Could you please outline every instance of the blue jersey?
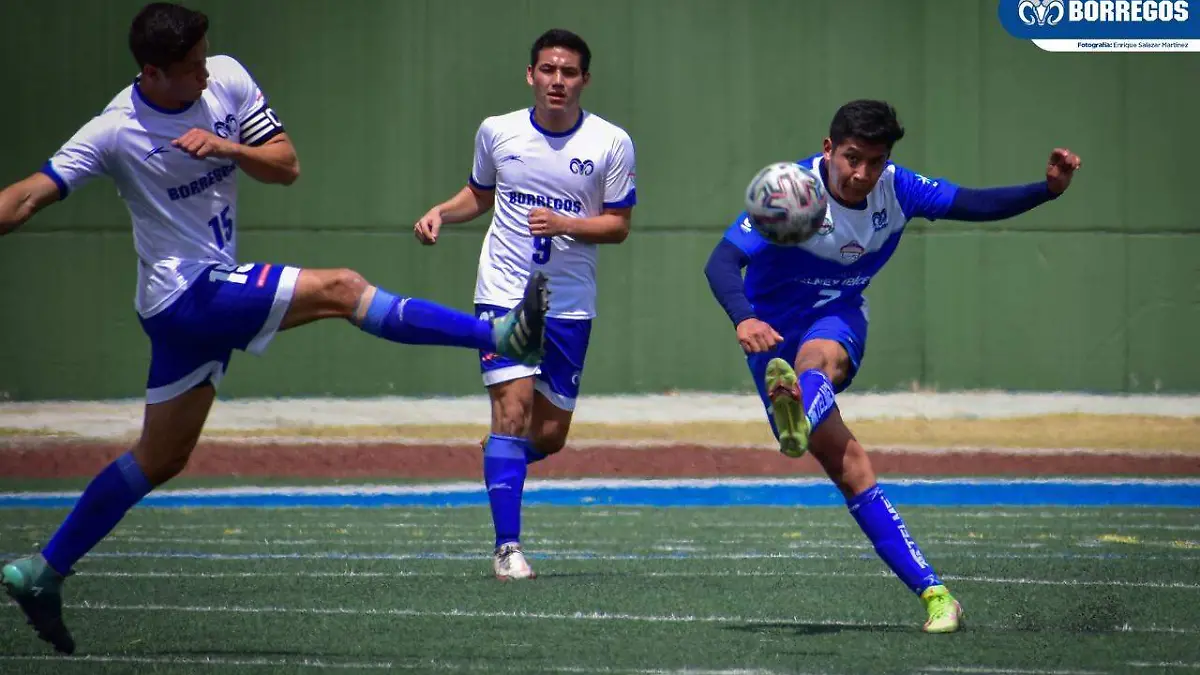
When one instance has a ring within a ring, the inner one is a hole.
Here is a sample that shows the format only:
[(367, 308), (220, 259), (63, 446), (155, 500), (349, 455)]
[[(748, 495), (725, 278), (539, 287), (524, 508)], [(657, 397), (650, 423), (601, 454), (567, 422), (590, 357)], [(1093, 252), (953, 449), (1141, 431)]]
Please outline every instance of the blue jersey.
[[(807, 324), (822, 313), (860, 307), (866, 312), (864, 290), (896, 250), (908, 221), (916, 216), (932, 220), (946, 215), (958, 187), (944, 180), (932, 180), (889, 162), (864, 204), (848, 207), (830, 199), (824, 223), (816, 235), (798, 246), (779, 246), (769, 243), (752, 227), (747, 213), (743, 212), (726, 231), (725, 238), (745, 253), (750, 260), (745, 273), (745, 293), (759, 318), (781, 332)], [(821, 154), (797, 162), (815, 173), (824, 185), (828, 177)]]

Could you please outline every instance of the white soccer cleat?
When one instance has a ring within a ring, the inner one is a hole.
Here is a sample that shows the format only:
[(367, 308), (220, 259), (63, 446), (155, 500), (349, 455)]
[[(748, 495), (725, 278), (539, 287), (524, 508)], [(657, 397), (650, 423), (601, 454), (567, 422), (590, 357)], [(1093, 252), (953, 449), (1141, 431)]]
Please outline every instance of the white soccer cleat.
[(529, 579), (536, 578), (536, 574), (527, 561), (524, 555), (520, 544), (515, 542), (504, 544), (496, 548), (494, 555), (494, 572), (497, 579), (503, 581)]

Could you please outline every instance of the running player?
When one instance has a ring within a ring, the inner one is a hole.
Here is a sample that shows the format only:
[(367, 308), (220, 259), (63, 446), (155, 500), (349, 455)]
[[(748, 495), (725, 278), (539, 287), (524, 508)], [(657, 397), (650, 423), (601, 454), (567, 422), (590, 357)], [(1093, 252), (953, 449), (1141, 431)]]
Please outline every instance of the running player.
[(476, 133), (474, 163), (467, 185), (451, 198), (429, 210), (414, 226), (415, 235), (423, 244), (436, 244), (442, 224), (465, 222), (495, 208), (480, 254), (475, 297), (477, 314), (484, 318), (502, 314), (515, 305), (531, 272), (546, 273), (552, 298), (546, 326), (546, 356), (538, 367), (522, 365), (489, 350), (480, 350), (481, 370), (491, 401), (491, 430), (484, 444), (484, 475), (495, 528), (494, 573), (501, 580), (533, 578), (534, 574), (520, 545), (521, 499), (528, 465), (564, 448), (576, 403), (596, 304), (596, 264), (599, 244), (618, 244), (626, 240), (636, 199), (634, 146), (627, 132), (581, 107), (580, 96), (590, 79), (590, 49), (582, 38), (566, 30), (549, 30), (533, 43), (526, 75), (534, 96), (534, 106), (484, 120)]

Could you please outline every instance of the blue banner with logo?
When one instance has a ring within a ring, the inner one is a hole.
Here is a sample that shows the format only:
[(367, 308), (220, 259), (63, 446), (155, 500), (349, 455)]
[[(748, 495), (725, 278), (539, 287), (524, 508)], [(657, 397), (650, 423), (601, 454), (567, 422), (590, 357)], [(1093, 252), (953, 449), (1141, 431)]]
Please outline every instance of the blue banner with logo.
[[(1193, 40), (1200, 39), (1200, 17), (1193, 9), (1193, 0), (999, 0), (998, 17), (1005, 30), (1016, 38), (1032, 40), (1042, 46), (1053, 44), (1061, 48), (1075, 42), (1078, 50), (1123, 48), (1127, 50), (1173, 51), (1178, 50), (1189, 51), (1200, 48)], [(1195, 10), (1200, 10), (1200, 2), (1196, 2)]]

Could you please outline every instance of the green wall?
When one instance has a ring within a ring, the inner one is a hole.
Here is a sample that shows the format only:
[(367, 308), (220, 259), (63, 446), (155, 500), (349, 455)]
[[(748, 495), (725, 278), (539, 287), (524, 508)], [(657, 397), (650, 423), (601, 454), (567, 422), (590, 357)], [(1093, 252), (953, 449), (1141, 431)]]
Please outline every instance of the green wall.
[[(867, 359), (855, 389), (938, 388), (1064, 389), (1106, 391), (1200, 391), (1200, 222), (1185, 206), (1191, 160), (1200, 150), (1194, 128), (1200, 61), (1187, 54), (1050, 54), (1007, 36), (997, 21), (994, 1), (636, 0), (577, 1), (257, 0), (251, 3), (209, 0), (192, 4), (212, 17), (212, 52), (234, 54), (251, 69), (286, 124), (300, 152), (303, 178), (287, 190), (242, 180), (240, 257), (313, 266), (351, 266), (387, 288), (469, 308), (483, 222), (457, 226), (432, 250), (415, 244), (410, 225), (429, 206), (460, 188), (470, 167), (472, 134), (483, 117), (529, 104), (523, 73), (531, 41), (545, 28), (562, 25), (583, 33), (595, 52), (585, 106), (628, 129), (638, 145), (639, 203), (630, 240), (601, 252), (600, 311), (584, 383), (589, 393), (748, 389), (750, 385), (731, 327), (709, 293), (701, 270), (708, 253), (739, 208), (744, 182), (763, 164), (815, 152), (836, 106), (854, 97), (886, 98), (896, 105), (909, 134), (894, 152), (898, 162), (972, 187), (1038, 181), (1051, 148), (1066, 145), (1084, 157), (1085, 167), (1064, 199), (997, 225), (915, 222), (896, 256), (870, 289), (872, 325)], [(19, 399), (134, 397), (143, 387), (148, 348), (132, 308), (135, 262), (126, 214), (110, 183), (97, 180), (0, 242), (0, 397)], [(28, 3), (2, 10), (10, 32), (0, 49), (5, 63), (37, 62), (38, 68), (5, 68), (0, 83), (12, 103), (4, 108), (0, 183), (26, 176), (135, 74), (124, 44), (129, 19), (140, 4), (113, 0), (49, 14)], [(265, 357), (237, 356), (222, 392), (230, 396), (297, 395), (463, 394), (481, 392), (472, 354), (451, 349), (402, 347), (376, 341), (343, 324), (330, 323), (281, 334)]]

